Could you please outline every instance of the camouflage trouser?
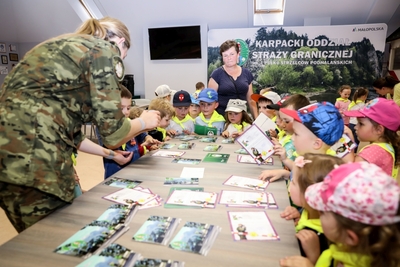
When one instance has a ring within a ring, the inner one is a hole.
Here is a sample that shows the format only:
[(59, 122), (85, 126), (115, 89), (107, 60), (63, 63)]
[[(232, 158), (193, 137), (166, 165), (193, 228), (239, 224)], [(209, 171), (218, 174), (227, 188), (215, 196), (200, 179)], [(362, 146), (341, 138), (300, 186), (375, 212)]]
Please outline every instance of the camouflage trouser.
[(19, 233), (31, 226), (51, 213), (55, 210), (67, 204), (68, 203), (56, 197), (38, 190), (34, 188), (16, 185), (0, 182), (0, 206), (5, 212), (8, 218), (14, 227)]

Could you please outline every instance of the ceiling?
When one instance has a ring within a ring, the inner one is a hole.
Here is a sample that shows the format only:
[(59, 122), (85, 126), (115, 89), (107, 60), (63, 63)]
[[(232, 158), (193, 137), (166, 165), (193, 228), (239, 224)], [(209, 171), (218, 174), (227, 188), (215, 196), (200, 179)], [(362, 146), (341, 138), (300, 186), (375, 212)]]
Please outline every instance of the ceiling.
[[(70, 2), (79, 0), (0, 0), (0, 40), (4, 41), (20, 43), (29, 43), (40, 42), (54, 36), (64, 33), (73, 32), (80, 24), (82, 20), (80, 18), (71, 6)], [(306, 19), (319, 19), (326, 20), (327, 18), (331, 25), (361, 24), (372, 23), (386, 23), (388, 26), (388, 36), (400, 27), (400, 1), (395, 0), (286, 0), (285, 5), (286, 5), (284, 21), (284, 26), (303, 26)], [(102, 10), (107, 14), (118, 14), (121, 10), (126, 9), (127, 5), (132, 5), (131, 9), (141, 4), (141, 0), (118, 1), (112, 0), (90, 0), (108, 9)], [(253, 0), (231, 0), (230, 4), (234, 1), (247, 1), (248, 6), (252, 6)], [(147, 0), (155, 3), (154, 8), (157, 9), (157, 2), (162, 2), (166, 0)], [(246, 11), (242, 14), (246, 17), (252, 15), (250, 11)], [(216, 0), (201, 0), (205, 5), (210, 1)], [(189, 6), (185, 0), (181, 0), (183, 5)], [(122, 22), (134, 18), (121, 18)], [(192, 10), (191, 11), (188, 7), (187, 12), (197, 12)], [(214, 23), (213, 27), (222, 27)], [(174, 1), (175, 5), (179, 0)], [(247, 25), (249, 28), (253, 25)]]

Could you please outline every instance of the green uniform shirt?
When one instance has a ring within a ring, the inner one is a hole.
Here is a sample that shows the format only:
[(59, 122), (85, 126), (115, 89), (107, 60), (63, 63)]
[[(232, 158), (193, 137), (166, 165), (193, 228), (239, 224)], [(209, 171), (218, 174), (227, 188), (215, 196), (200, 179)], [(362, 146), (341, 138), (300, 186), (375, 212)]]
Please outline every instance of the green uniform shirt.
[(75, 184), (71, 156), (72, 152), (84, 138), (81, 128), (84, 123), (93, 121), (97, 126), (105, 144), (115, 144), (129, 133), (130, 127), (121, 110), (120, 99), (119, 80), (123, 78), (123, 64), (117, 47), (109, 42), (91, 36), (71, 34), (57, 37), (40, 44), (27, 53), (24, 57), (5, 79), (0, 92), (0, 181), (8, 183), (36, 188), (44, 192), (55, 195), (65, 201), (72, 201), (74, 195), (73, 190)]

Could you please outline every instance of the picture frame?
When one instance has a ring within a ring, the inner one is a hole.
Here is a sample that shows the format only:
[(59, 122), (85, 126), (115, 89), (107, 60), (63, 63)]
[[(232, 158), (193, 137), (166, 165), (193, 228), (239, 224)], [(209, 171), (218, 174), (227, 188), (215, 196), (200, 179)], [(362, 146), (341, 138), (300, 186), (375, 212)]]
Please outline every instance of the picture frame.
[(4, 43), (0, 43), (0, 51), (1, 53), (5, 53), (6, 51), (6, 44)]
[(8, 64), (8, 59), (6, 55), (1, 55), (1, 63), (4, 64)]
[(18, 56), (18, 54), (16, 53), (9, 53), (9, 60), (12, 61), (19, 61)]
[(12, 52), (16, 52), (17, 50), (17, 46), (14, 44), (10, 44), (9, 47), (9, 51)]

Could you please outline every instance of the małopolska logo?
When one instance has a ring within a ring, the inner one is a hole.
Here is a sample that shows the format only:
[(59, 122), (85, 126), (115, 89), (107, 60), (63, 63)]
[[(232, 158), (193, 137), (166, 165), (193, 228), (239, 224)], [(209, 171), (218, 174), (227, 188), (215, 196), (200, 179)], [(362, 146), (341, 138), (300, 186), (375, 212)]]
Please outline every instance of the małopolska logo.
[(351, 31), (356, 32), (361, 32), (376, 31), (380, 31), (384, 30), (384, 27), (361, 27), (363, 28), (359, 27), (356, 27)]

